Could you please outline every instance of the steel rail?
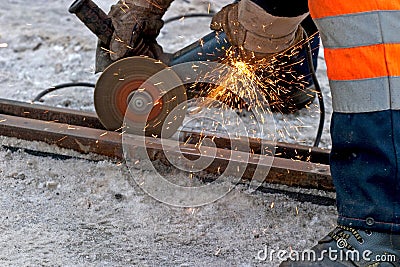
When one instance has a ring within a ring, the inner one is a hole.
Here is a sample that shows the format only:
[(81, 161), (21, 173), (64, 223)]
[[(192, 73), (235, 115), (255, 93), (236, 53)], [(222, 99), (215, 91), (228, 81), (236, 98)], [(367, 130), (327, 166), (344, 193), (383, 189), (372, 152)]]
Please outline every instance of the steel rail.
[[(7, 100), (0, 100), (0, 135), (33, 141), (40, 141), (85, 153), (94, 153), (118, 159), (123, 161), (123, 152), (121, 140), (121, 133), (104, 130), (93, 113), (60, 108), (56, 108)], [(280, 144), (276, 147), (278, 153), (274, 158), (257, 154), (257, 140), (251, 140), (251, 145), (254, 153), (248, 154), (243, 151), (243, 158), (248, 157), (247, 166), (242, 176), (243, 179), (252, 179), (256, 167), (263, 173), (269, 172), (265, 180), (266, 182), (283, 184), (287, 185), (328, 190), (335, 190), (330, 176), (329, 165), (325, 163), (328, 151), (322, 150), (316, 150), (306, 146)], [(216, 174), (224, 171), (229, 162), (240, 165), (242, 162), (232, 159), (229, 148), (230, 141), (219, 135), (213, 140), (217, 146), (216, 156), (212, 158), (212, 162), (205, 171)], [(182, 136), (186, 138), (179, 147), (169, 147), (170, 152), (178, 157), (184, 157), (188, 159), (196, 159), (202, 155), (194, 143), (201, 133), (184, 132)], [(146, 149), (151, 160), (159, 160), (166, 164), (169, 162), (164, 152), (165, 148), (159, 139), (147, 137), (144, 142), (137, 141), (130, 145)], [(268, 164), (262, 162), (272, 162), (272, 166)], [(187, 143), (187, 138), (193, 140)], [(290, 160), (288, 156), (295, 156)], [(318, 161), (321, 157), (325, 159)]]
[[(274, 154), (276, 157), (304, 161), (329, 165), (329, 155), (330, 151), (328, 150), (315, 147), (311, 147), (303, 145), (286, 143), (279, 142), (275, 143), (259, 139), (260, 138), (246, 138), (246, 142), (249, 146), (253, 154), (262, 154), (262, 150), (266, 151), (268, 147), (274, 147), (275, 149)], [(180, 134), (180, 139), (187, 143), (195, 144), (199, 142), (205, 138), (210, 138), (214, 142), (217, 147), (230, 149), (232, 141), (225, 136), (216, 134), (215, 133), (199, 132), (182, 131)]]
[(46, 121), (50, 121), (68, 124), (72, 125), (90, 127), (90, 128), (105, 129), (100, 122), (96, 116), (95, 113), (64, 108), (53, 107), (44, 105), (35, 104), (0, 98), (0, 114), (10, 115), (15, 116), (40, 120)]
[[(64, 108), (60, 108), (17, 101), (5, 99), (0, 99), (0, 114), (10, 115), (14, 116), (61, 123), (92, 128), (105, 130), (95, 113)], [(275, 156), (283, 158), (307, 161), (329, 165), (329, 150), (296, 144), (284, 143), (278, 143), (275, 144)], [(231, 141), (226, 136), (218, 135), (211, 133), (188, 131), (182, 130), (179, 137), (183, 142), (192, 143), (196, 143), (201, 139), (207, 137), (211, 137), (216, 146), (222, 148), (229, 148)], [(253, 153), (257, 154), (261, 153), (261, 144), (260, 139), (253, 138), (249, 138), (248, 142)], [(273, 144), (263, 141), (268, 146)]]

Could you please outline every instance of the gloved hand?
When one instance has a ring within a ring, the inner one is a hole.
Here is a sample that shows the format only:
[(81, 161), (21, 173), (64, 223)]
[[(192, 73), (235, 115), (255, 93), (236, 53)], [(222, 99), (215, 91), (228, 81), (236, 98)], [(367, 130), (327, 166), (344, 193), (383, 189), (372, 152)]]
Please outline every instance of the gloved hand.
[(231, 45), (238, 48), (244, 58), (249, 60), (266, 58), (270, 58), (275, 54), (285, 50), (302, 39), (302, 30), (300, 24), (303, 19), (307, 17), (308, 13), (295, 17), (278, 17), (270, 14), (250, 0), (241, 0), (239, 3), (231, 4), (225, 7), (214, 16), (210, 26), (212, 30), (220, 31), (223, 30), (226, 34)]
[(112, 6), (109, 15), (112, 21), (114, 32), (109, 46), (102, 49), (98, 47), (96, 59), (96, 71), (101, 71), (112, 62), (127, 56), (143, 55), (158, 59), (162, 54), (162, 47), (155, 41), (164, 23), (161, 18), (174, 0), (119, 0), (117, 4)]

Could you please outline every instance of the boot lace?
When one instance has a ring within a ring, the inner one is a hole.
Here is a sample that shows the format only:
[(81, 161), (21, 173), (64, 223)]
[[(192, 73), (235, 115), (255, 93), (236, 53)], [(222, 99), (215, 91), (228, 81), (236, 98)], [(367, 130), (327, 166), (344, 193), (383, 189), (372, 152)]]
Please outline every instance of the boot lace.
[(348, 240), (351, 236), (351, 235), (361, 244), (365, 243), (359, 232), (355, 229), (351, 227), (339, 225), (335, 229), (328, 234), (331, 238), (335, 240), (341, 248), (345, 248), (349, 250), (355, 250), (355, 248), (350, 244), (349, 244)]

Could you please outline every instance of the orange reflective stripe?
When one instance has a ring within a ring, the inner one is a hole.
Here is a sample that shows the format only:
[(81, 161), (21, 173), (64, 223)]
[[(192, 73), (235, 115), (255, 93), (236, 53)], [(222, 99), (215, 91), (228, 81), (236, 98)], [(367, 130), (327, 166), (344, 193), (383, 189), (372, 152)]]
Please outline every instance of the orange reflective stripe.
[(388, 68), (389, 74), (389, 76), (400, 76), (400, 58), (399, 60), (400, 52), (400, 44), (387, 44), (385, 45), (386, 55), (386, 60)]
[(400, 62), (399, 58), (400, 52), (400, 44), (378, 44), (380, 45), (365, 46), (361, 47), (333, 49), (327, 48), (324, 50), (329, 79), (334, 80), (352, 80), (373, 78), (387, 76), (400, 76)]
[(322, 0), (309, 0), (309, 7), (311, 15), (314, 19), (330, 16), (335, 16), (349, 14), (353, 13), (366, 12), (378, 10), (400, 10), (400, 1), (396, 0), (374, 0), (358, 1), (344, 0), (340, 1)]

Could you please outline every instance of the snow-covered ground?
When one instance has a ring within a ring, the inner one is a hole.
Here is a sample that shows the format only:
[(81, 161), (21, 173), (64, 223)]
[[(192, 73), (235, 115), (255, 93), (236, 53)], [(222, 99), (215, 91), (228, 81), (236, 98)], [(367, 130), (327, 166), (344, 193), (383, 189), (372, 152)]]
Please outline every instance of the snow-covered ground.
[[(303, 249), (311, 245), (335, 224), (335, 207), (299, 202), (287, 195), (268, 193), (248, 194), (239, 186), (224, 198), (212, 204), (196, 209), (173, 208), (152, 199), (136, 186), (131, 175), (144, 175), (139, 169), (132, 174), (128, 173), (126, 166), (97, 156), (84, 155), (35, 142), (29, 142), (1, 137), (0, 165), (0, 266), (8, 266), (172, 266), (277, 266), (277, 257), (272, 263), (256, 260), (257, 252), (267, 247), (271, 249)], [(96, 39), (77, 18), (67, 12), (72, 1), (61, 0), (57, 1), (39, 0), (31, 2), (20, 0), (2, 0), (0, 12), (0, 97), (28, 101), (32, 100), (41, 90), (59, 83), (78, 81), (95, 82), (99, 76), (94, 74), (94, 54)], [(318, 123), (318, 109), (316, 101), (310, 108), (288, 116), (277, 115), (277, 129), (290, 132), (280, 137), (282, 141), (312, 144)], [(172, 52), (196, 40), (208, 32), (209, 18), (189, 18), (165, 25), (159, 40), (167, 52)], [(93, 90), (85, 88), (61, 90), (45, 98), (45, 104), (93, 111)], [(229, 1), (176, 0), (165, 17), (194, 12), (216, 11)], [(69, 159), (59, 160), (51, 157), (35, 156), (23, 151), (13, 152), (4, 146), (22, 147), (74, 156)], [(321, 54), (318, 75), (324, 92), (329, 111), (331, 107), (325, 65)], [(277, 187), (284, 190), (333, 197), (332, 193)], [(328, 131), (330, 125), (326, 125), (322, 143), (323, 147), (330, 147)], [(97, 0), (97, 4), (106, 11), (114, 1), (110, 0)], [(327, 113), (327, 124), (331, 115)]]

